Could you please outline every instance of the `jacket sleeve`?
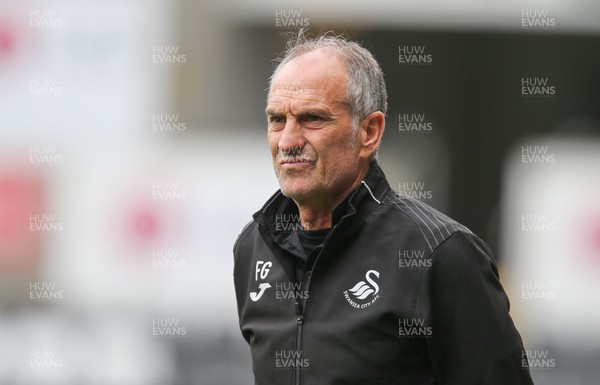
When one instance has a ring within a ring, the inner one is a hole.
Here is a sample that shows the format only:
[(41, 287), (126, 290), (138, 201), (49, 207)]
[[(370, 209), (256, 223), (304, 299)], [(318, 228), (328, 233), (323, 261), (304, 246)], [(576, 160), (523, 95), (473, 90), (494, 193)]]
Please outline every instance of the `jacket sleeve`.
[(499, 281), (497, 268), (487, 245), (474, 235), (459, 231), (448, 238), (434, 250), (429, 278), (425, 283), (427, 296), (429, 317), (432, 327), (432, 335), (427, 341), (437, 382), (441, 385), (529, 385), (533, 384), (527, 367), (522, 340), (509, 314), (509, 301)]
[[(242, 313), (245, 303), (245, 299), (247, 295), (248, 280), (247, 279), (249, 270), (251, 271), (248, 265), (249, 261), (249, 258), (243, 258), (243, 254), (248, 254), (251, 247), (248, 245), (247, 238), (248, 233), (251, 226), (254, 222), (252, 221), (245, 226), (240, 234), (237, 238), (234, 244), (233, 249), (234, 266), (233, 273), (233, 280), (236, 299), (238, 318), (240, 330), (242, 330)], [(242, 331), (242, 335), (248, 343), (250, 336)]]

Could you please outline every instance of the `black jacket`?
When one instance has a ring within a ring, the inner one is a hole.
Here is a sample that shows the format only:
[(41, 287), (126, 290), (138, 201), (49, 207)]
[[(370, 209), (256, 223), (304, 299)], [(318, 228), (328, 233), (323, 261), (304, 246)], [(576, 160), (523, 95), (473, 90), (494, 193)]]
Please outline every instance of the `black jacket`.
[(294, 202), (279, 192), (273, 195), (242, 232), (234, 247), (234, 277), (241, 332), (250, 346), (256, 385), (401, 385), (439, 384), (450, 385), (509, 385), (532, 384), (526, 364), (522, 342), (509, 314), (509, 301), (498, 279), (497, 269), (488, 246), (465, 227), (423, 203), (393, 193), (377, 162), (373, 162), (366, 177), (333, 212), (333, 227), (316, 259), (305, 288), (294, 280), (294, 250), (293, 233), (298, 213)]

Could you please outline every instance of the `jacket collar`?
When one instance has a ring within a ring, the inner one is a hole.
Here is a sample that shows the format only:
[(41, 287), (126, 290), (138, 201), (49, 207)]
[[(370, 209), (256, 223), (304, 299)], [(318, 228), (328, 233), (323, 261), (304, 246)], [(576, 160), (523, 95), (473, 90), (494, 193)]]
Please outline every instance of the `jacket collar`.
[[(292, 232), (301, 228), (297, 206), (293, 200), (284, 196), (279, 189), (253, 217), (258, 226), (258, 230), (267, 246), (277, 258), (290, 279), (294, 280), (295, 274), (294, 265), (292, 256), (303, 252), (299, 243), (293, 240), (298, 238)], [(361, 183), (354, 189), (334, 208), (332, 218), (332, 229), (326, 242), (335, 248), (347, 244), (346, 240), (362, 228), (362, 218), (354, 216), (360, 208), (369, 201), (380, 203), (383, 196), (390, 188), (383, 172), (375, 160), (371, 163), (368, 171)]]

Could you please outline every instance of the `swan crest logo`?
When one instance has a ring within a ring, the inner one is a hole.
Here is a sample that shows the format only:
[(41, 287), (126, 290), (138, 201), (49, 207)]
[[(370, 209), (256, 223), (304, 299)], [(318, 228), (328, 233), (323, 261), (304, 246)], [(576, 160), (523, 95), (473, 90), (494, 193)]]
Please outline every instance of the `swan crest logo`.
[(380, 278), (380, 273), (375, 270), (369, 270), (365, 275), (365, 279), (367, 282), (361, 280), (351, 288), (343, 292), (345, 298), (352, 307), (359, 309), (363, 309), (370, 306), (372, 304), (379, 298), (379, 287), (377, 283), (372, 277)]

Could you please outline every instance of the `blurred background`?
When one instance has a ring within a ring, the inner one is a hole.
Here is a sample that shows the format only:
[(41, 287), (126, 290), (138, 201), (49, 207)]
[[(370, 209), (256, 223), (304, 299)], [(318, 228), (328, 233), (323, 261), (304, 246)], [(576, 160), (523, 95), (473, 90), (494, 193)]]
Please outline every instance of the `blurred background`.
[(525, 342), (533, 378), (537, 384), (600, 384), (600, 159), (600, 5), (594, 0), (413, 2), (387, 0), (364, 3), (260, 0), (238, 4), (214, 1), (120, 0), (0, 0), (0, 384), (100, 384), (104, 385), (197, 384), (252, 384), (249, 351), (238, 329), (232, 278), (232, 246), (239, 232), (277, 187), (266, 143), (265, 90), (273, 60), (286, 44), (282, 34), (305, 27), (314, 33), (329, 30), (346, 34), (372, 51), (386, 74), (390, 108), (379, 160), (392, 186), (449, 214), (486, 240), (495, 252), (511, 303), (511, 312)]

